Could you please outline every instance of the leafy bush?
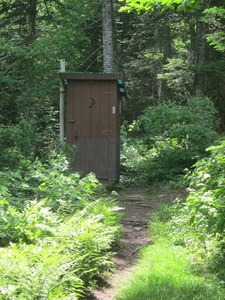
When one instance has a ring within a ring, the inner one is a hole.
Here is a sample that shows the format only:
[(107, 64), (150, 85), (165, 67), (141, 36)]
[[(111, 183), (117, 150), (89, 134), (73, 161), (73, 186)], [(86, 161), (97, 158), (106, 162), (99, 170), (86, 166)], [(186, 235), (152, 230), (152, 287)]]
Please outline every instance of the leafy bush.
[[(112, 253), (110, 249), (117, 238), (120, 231), (119, 226), (119, 218), (118, 209), (115, 200), (107, 198), (101, 198), (93, 202), (86, 202), (85, 208), (75, 214), (66, 220), (57, 221), (52, 228), (49, 235), (49, 230), (45, 231), (45, 235), (39, 236), (33, 245), (20, 244), (16, 245), (12, 245), (6, 248), (0, 248), (0, 280), (1, 292), (4, 296), (0, 299), (33, 299), (35, 294), (37, 298), (44, 299), (74, 299), (85, 287), (89, 287), (94, 283), (96, 276), (114, 266), (110, 260)], [(44, 216), (40, 216), (44, 221), (38, 219), (36, 224), (28, 222), (25, 225), (24, 231), (37, 227), (42, 230), (45, 225), (45, 221)], [(42, 211), (46, 209), (41, 203), (38, 207), (42, 207)], [(52, 215), (48, 217), (53, 221)]]
[[(145, 140), (148, 145), (154, 144), (155, 137), (160, 136), (178, 139), (177, 142), (185, 148), (189, 149), (193, 146), (204, 150), (206, 145), (211, 142), (211, 139), (215, 137), (215, 132), (212, 130), (215, 111), (213, 107), (213, 103), (207, 98), (201, 100), (193, 98), (189, 100), (186, 105), (180, 106), (173, 103), (163, 104), (153, 107), (151, 106), (147, 108), (145, 113), (138, 119), (144, 129), (146, 134)], [(200, 145), (203, 140), (204, 145)]]
[[(218, 145), (207, 148), (209, 156), (196, 162), (194, 171), (186, 176), (190, 184), (189, 189), (189, 194), (186, 200), (178, 199), (170, 210), (171, 214), (171, 219), (166, 223), (167, 233), (172, 244), (178, 246), (185, 248), (191, 259), (191, 263), (196, 273), (212, 273), (215, 280), (218, 280), (224, 286), (225, 264), (225, 217), (225, 207), (224, 203), (225, 193), (224, 185), (225, 179), (225, 142), (223, 138)], [(160, 231), (166, 231), (161, 226), (157, 228), (151, 228), (151, 235), (160, 235)]]
[(145, 155), (145, 159), (141, 168), (145, 175), (145, 179), (147, 182), (155, 180), (173, 179), (174, 175), (183, 174), (185, 168), (189, 168), (200, 158), (204, 157), (206, 154), (205, 149), (212, 144), (217, 137), (216, 132), (212, 130), (214, 115), (215, 111), (211, 102), (207, 97), (201, 101), (194, 99), (189, 100), (186, 106), (179, 106), (175, 104), (161, 104), (156, 107), (148, 107), (145, 113), (137, 121), (139, 128), (143, 128), (145, 134), (144, 139), (145, 145), (153, 151), (146, 151)]
[(0, 268), (0, 299), (9, 299), (14, 300), (21, 299), (26, 299), (30, 300), (37, 299), (78, 299), (79, 291), (84, 288), (84, 283), (75, 275), (75, 271), (73, 267), (73, 260), (71, 255), (62, 253), (60, 248), (52, 248), (47, 245), (40, 247), (32, 245), (24, 245), (19, 248), (14, 244), (10, 247), (1, 249)]
[(133, 184), (137, 184), (139, 180), (141, 172), (142, 172), (140, 168), (141, 163), (145, 158), (146, 153), (147, 149), (146, 145), (142, 142), (142, 140), (137, 137), (130, 136), (130, 132), (134, 129), (132, 125), (127, 125), (129, 124), (125, 121), (121, 128), (121, 140), (120, 167), (120, 175), (121, 173), (120, 182), (123, 184), (128, 185)]
[(111, 254), (110, 249), (115, 242), (119, 235), (119, 225), (120, 214), (117, 213), (119, 209), (113, 199), (99, 198), (98, 200), (86, 204), (86, 207), (64, 222), (57, 229), (54, 241), (61, 243), (64, 241), (66, 247), (64, 251), (73, 255), (76, 260), (75, 263), (79, 267), (77, 273), (81, 279), (86, 282), (90, 282), (94, 275), (99, 274), (103, 271), (113, 266), (110, 260)]
[(11, 205), (5, 200), (0, 200), (0, 245), (3, 246), (7, 245), (10, 242), (27, 242), (25, 243), (36, 242), (40, 238), (42, 238), (47, 235), (51, 235), (53, 231), (59, 220), (57, 216), (53, 213), (52, 213), (50, 208), (46, 207), (44, 201), (37, 202), (37, 201), (28, 201), (21, 212), (15, 207)]
[(95, 283), (96, 278), (100, 273), (113, 267), (111, 260), (112, 253), (111, 249), (120, 234), (119, 220), (120, 216), (119, 209), (115, 200), (105, 196), (105, 190), (101, 187), (93, 173), (81, 179), (79, 173), (70, 173), (70, 162), (65, 154), (55, 151), (49, 154), (49, 161), (45, 162), (37, 158), (33, 161), (28, 159), (20, 158), (18, 165), (12, 170), (5, 169), (0, 172), (0, 247), (0, 299), (58, 299), (76, 299), (85, 289)]
[(49, 119), (54, 120), (53, 112), (49, 111), (47, 115), (40, 120), (39, 116), (33, 116), (33, 118), (28, 121), (21, 119), (19, 123), (14, 125), (6, 125), (0, 124), (0, 169), (6, 169), (15, 170), (20, 167), (21, 160), (25, 160), (33, 161), (38, 157), (42, 159), (47, 161), (49, 158), (49, 154), (55, 145), (54, 141), (55, 137), (55, 133), (52, 126), (48, 123), (55, 123)]
[(17, 170), (11, 171), (0, 171), (0, 183), (4, 190), (9, 192), (4, 192), (5, 198), (9, 203), (21, 210), (26, 201), (34, 199), (38, 200), (45, 199), (45, 203), (55, 211), (59, 210), (62, 212), (72, 214), (80, 205), (82, 209), (82, 199), (89, 198), (94, 191), (97, 185), (97, 180), (93, 173), (81, 179), (79, 174), (69, 172), (70, 166), (70, 162), (65, 154), (55, 154), (46, 164), (37, 159), (33, 162), (28, 160), (22, 159), (20, 161), (20, 166)]
[(7, 126), (0, 124), (0, 134), (1, 138), (0, 143), (0, 154), (1, 152), (0, 161), (0, 168), (9, 168), (13, 169), (17, 168), (20, 162), (20, 159), (25, 159), (25, 157), (29, 157), (34, 155), (34, 147), (31, 142), (31, 136), (33, 141), (34, 134), (31, 130), (28, 122), (26, 127), (20, 124), (16, 125)]
[(204, 227), (208, 233), (215, 234), (223, 234), (225, 229), (225, 220), (224, 216), (225, 212), (225, 205), (224, 201), (225, 195), (225, 142), (223, 139), (219, 145), (208, 148), (207, 150), (211, 155), (207, 158), (201, 160), (196, 163), (194, 172), (190, 177), (191, 182), (189, 186), (193, 189), (187, 199), (187, 203), (191, 225), (200, 228)]
[[(151, 152), (149, 151), (142, 163), (143, 177), (143, 181), (149, 182), (154, 181), (169, 180), (174, 179), (174, 175), (178, 176), (184, 174), (184, 169), (188, 167), (193, 165), (195, 161), (195, 158), (191, 156), (189, 150), (182, 149), (177, 143), (178, 142), (169, 139), (165, 140), (160, 138), (156, 141), (157, 149), (153, 148)], [(196, 155), (197, 157), (197, 150)]]
[(8, 243), (23, 240), (28, 242), (32, 242), (44, 235), (46, 231), (51, 232), (51, 228), (54, 228), (57, 221), (56, 213), (65, 219), (67, 215), (73, 215), (76, 211), (81, 209), (86, 205), (87, 201), (92, 201), (91, 196), (94, 192), (97, 186), (97, 180), (93, 173), (81, 179), (78, 173), (68, 173), (69, 162), (64, 154), (55, 156), (48, 164), (43, 164), (37, 159), (33, 162), (21, 160), (20, 167), (17, 171), (8, 171), (0, 172), (0, 181), (2, 188), (0, 195), (0, 200), (1, 220), (0, 225), (1, 229), (0, 238), (0, 244), (4, 245)]

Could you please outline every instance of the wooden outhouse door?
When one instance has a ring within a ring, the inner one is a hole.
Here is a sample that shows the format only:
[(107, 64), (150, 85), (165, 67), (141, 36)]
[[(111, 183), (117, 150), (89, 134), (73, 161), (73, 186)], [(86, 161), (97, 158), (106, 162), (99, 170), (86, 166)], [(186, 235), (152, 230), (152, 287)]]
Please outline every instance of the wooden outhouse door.
[(66, 129), (66, 140), (69, 145), (75, 145), (75, 153), (73, 166), (74, 170), (79, 171), (84, 175), (94, 171), (98, 179), (118, 180), (119, 176), (119, 163), (120, 141), (120, 95), (118, 87), (118, 81), (114, 79), (110, 80), (92, 79), (81, 80), (77, 79), (67, 79)]

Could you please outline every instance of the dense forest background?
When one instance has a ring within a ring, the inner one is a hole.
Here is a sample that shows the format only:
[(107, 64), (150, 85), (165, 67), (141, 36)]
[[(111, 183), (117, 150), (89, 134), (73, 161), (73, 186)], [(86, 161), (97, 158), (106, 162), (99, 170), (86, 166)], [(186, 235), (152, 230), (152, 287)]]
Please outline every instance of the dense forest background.
[[(97, 277), (113, 267), (111, 258), (120, 235), (120, 210), (115, 198), (107, 196), (110, 191), (128, 186), (153, 186), (158, 190), (174, 187), (189, 188), (189, 196), (184, 201), (178, 199), (171, 211), (166, 208), (165, 212), (173, 215), (170, 225), (166, 225), (165, 234), (171, 227), (171, 241), (175, 248), (181, 246), (192, 259), (192, 266), (205, 278), (212, 273), (213, 282), (224, 288), (225, 210), (224, 202), (225, 196), (225, 144), (224, 140), (225, 118), (224, 92), (225, 78), (225, 10), (224, 1), (214, 0), (139, 0), (113, 1), (113, 36), (114, 70), (125, 75), (127, 97), (122, 100), (121, 150), (121, 170), (120, 183), (110, 183), (106, 186), (101, 185), (93, 173), (81, 178), (78, 173), (71, 172), (71, 161), (75, 151), (59, 142), (59, 91), (60, 87), (59, 72), (60, 59), (65, 59), (67, 72), (104, 72), (102, 0), (1, 0), (0, 5), (0, 250), (0, 299), (78, 299), (96, 285)], [(224, 299), (224, 289), (221, 297), (216, 299)]]
[[(206, 96), (212, 100), (218, 112), (216, 126), (219, 131), (224, 130), (224, 109), (224, 36), (224, 7), (221, 1), (201, 1), (201, 6), (193, 11), (177, 10), (173, 8), (162, 11), (160, 6), (156, 7), (148, 12), (141, 12), (131, 11), (128, 15), (126, 11), (119, 12), (124, 3), (114, 1), (114, 34), (116, 65), (116, 71), (125, 73), (128, 97), (123, 104), (123, 119), (131, 122), (144, 111), (147, 106), (171, 102), (184, 104), (192, 97), (202, 98)], [(1, 98), (1, 124), (11, 125), (29, 121), (29, 129), (33, 128), (48, 140), (57, 127), (58, 119), (58, 90), (60, 82), (58, 78), (59, 62), (60, 58), (65, 58), (67, 62), (67, 70), (78, 72), (103, 72), (102, 51), (102, 34), (101, 1), (97, 0), (89, 1), (51, 0), (3, 1), (0, 6), (1, 44), (0, 70)]]

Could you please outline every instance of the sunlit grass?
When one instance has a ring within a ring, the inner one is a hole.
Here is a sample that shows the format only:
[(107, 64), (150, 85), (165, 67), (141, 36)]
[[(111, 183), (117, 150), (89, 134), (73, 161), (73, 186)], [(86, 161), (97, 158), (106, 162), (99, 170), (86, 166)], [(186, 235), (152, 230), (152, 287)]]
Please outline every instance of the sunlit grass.
[(173, 243), (176, 238), (173, 238), (173, 233), (168, 221), (170, 212), (167, 205), (159, 209), (155, 217), (151, 220), (150, 231), (154, 244), (148, 246), (142, 249), (140, 255), (140, 260), (136, 266), (134, 271), (128, 279), (122, 283), (115, 298), (117, 300), (204, 300), (225, 300), (225, 290), (216, 283), (209, 274), (198, 274), (194, 271), (189, 254), (190, 252), (184, 247)]
[(193, 274), (188, 260), (185, 254), (181, 248), (170, 247), (169, 245), (164, 245), (161, 243), (147, 247), (142, 252), (142, 258), (135, 271), (121, 289), (121, 292), (116, 296), (116, 300), (178, 300), (182, 299), (189, 300), (196, 299), (202, 300), (211, 299), (220, 300), (225, 299), (225, 293), (212, 282), (204, 280), (206, 279)]

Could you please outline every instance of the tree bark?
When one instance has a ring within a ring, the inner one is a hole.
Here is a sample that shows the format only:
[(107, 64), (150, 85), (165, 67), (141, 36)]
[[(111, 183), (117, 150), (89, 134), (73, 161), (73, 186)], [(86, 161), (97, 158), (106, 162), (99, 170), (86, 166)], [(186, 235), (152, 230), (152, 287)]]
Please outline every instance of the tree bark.
[(204, 7), (202, 7), (198, 12), (197, 10), (196, 19), (196, 51), (195, 49), (196, 57), (196, 63), (195, 84), (195, 96), (198, 98), (203, 98), (204, 96), (204, 73), (202, 69), (203, 66), (205, 62), (206, 48), (206, 41), (204, 35), (205, 37), (206, 31), (206, 27), (205, 23), (201, 21), (202, 13), (204, 9)]
[(112, 0), (102, 0), (102, 17), (103, 37), (102, 35), (103, 41), (103, 68), (104, 72), (108, 73), (113, 72), (115, 71), (114, 60), (114, 52), (113, 31), (113, 9)]
[(36, 32), (36, 23), (37, 5), (37, 0), (29, 0), (28, 9), (27, 7), (28, 17), (28, 41), (31, 42), (35, 40)]
[[(163, 46), (163, 62), (164, 64), (168, 63), (168, 57), (169, 59), (172, 55), (172, 47), (171, 42), (172, 44), (171, 31), (170, 24), (166, 24), (164, 28)], [(164, 101), (166, 101), (168, 97), (169, 93), (169, 90), (167, 85), (167, 81), (165, 80), (163, 80), (162, 83), (162, 97)]]

